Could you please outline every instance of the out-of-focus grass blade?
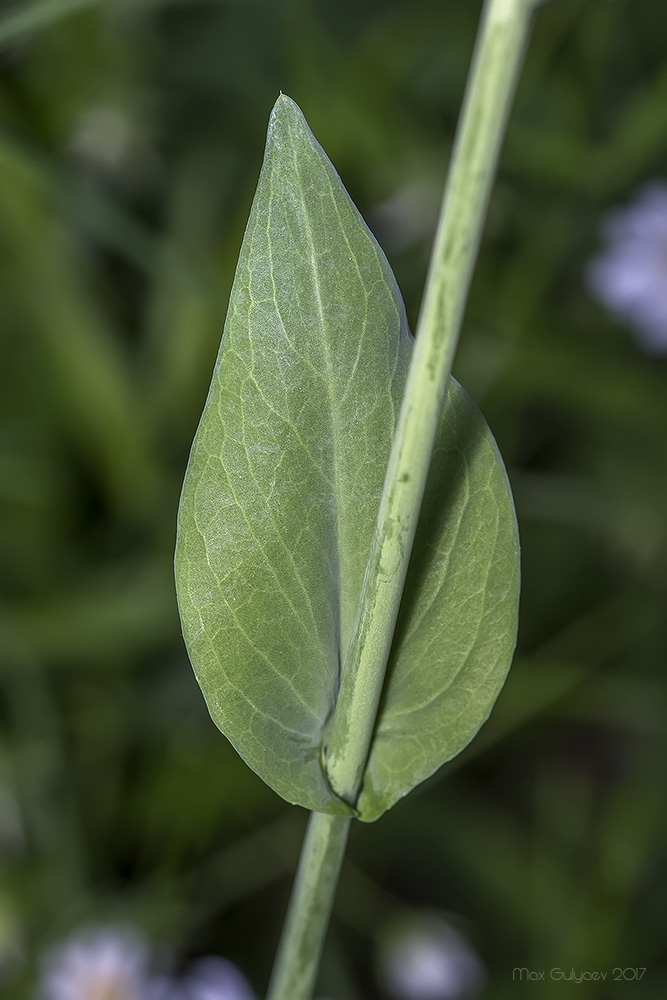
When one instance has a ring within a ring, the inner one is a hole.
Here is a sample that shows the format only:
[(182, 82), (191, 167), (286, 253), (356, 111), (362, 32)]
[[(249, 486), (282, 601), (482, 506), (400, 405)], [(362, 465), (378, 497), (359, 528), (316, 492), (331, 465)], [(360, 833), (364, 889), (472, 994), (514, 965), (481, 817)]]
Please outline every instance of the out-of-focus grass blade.
[(67, 429), (98, 473), (112, 499), (128, 509), (144, 509), (149, 499), (154, 498), (159, 474), (151, 455), (142, 418), (139, 396), (128, 365), (107, 318), (92, 297), (90, 275), (82, 256), (57, 216), (56, 198), (48, 176), (37, 164), (7, 143), (0, 145), (0, 247), (12, 269), (12, 282), (6, 290), (19, 304), (37, 344), (33, 359), (42, 365), (42, 374), (59, 404), (54, 416), (64, 419)]
[(70, 16), (94, 7), (114, 7), (130, 11), (179, 3), (193, 2), (191, 0), (43, 0), (25, 6), (17, 3), (0, 18), (0, 47), (22, 41)]
[(48, 27), (66, 17), (92, 7), (99, 6), (109, 0), (41, 0), (43, 1), (27, 5), (16, 3), (0, 18), (0, 46), (22, 41), (27, 37)]
[(87, 577), (83, 585), (75, 586), (43, 602), (32, 601), (12, 604), (11, 614), (15, 632), (34, 656), (70, 667), (83, 665), (91, 670), (102, 669), (110, 662), (129, 664), (135, 656), (153, 648), (159, 641), (166, 641), (174, 635), (176, 616), (173, 591), (170, 582), (169, 566), (167, 558), (155, 558), (141, 563), (105, 569)]
[[(167, 231), (157, 260), (147, 306), (145, 344), (145, 362), (148, 404), (151, 419), (178, 444), (188, 441), (201, 406), (201, 399), (217, 351), (235, 261), (219, 261), (220, 217), (218, 171), (203, 157), (196, 155), (188, 158), (182, 166), (171, 187), (167, 212)], [(174, 406), (174, 399), (180, 402), (177, 410)], [(230, 234), (224, 232), (225, 243)]]
[[(6, 717), (13, 744), (13, 769), (17, 786), (21, 791), (22, 814), (31, 849), (38, 855), (38, 891), (42, 905), (53, 914), (64, 894), (74, 900), (85, 892), (87, 853), (81, 825), (80, 808), (73, 786), (64, 780), (71, 766), (60, 716), (41, 662), (26, 646), (9, 615), (2, 613), (0, 617), (0, 644), (3, 654), (0, 664), (0, 684), (7, 711)], [(58, 809), (51, 808), (55, 789), (58, 789)]]

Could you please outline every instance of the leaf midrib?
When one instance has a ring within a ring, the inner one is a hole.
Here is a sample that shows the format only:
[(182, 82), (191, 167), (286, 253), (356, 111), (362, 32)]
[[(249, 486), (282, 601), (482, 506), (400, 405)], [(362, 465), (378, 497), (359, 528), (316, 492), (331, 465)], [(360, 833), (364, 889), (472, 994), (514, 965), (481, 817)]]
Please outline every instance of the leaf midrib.
[(306, 200), (295, 147), (290, 129), (290, 139), (295, 172), (301, 198), (303, 223), (310, 249), (310, 257), (314, 289), (326, 372), (325, 383), (331, 432), (334, 498), (333, 509), (334, 533), (336, 542), (337, 594), (338, 611), (336, 639), (337, 661), (334, 667), (336, 689), (331, 707), (333, 709), (340, 681), (341, 660), (342, 616), (341, 583), (343, 577), (342, 564), (342, 548), (343, 530), (341, 524), (340, 509), (343, 492), (340, 476), (340, 460), (341, 454), (340, 433), (335, 409), (332, 389), (333, 369), (327, 336), (327, 327), (322, 298), (320, 281), (312, 229), (306, 208)]

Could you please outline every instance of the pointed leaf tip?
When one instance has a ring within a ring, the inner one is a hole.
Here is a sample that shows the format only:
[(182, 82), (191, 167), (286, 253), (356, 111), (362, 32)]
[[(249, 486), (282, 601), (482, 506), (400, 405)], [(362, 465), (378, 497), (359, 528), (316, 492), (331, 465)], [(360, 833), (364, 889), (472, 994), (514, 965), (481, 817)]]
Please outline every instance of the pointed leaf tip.
[(297, 103), (285, 94), (281, 93), (275, 103), (270, 116), (267, 134), (267, 150), (271, 147), (281, 150), (285, 142), (290, 141), (295, 153), (299, 144), (304, 144), (304, 150), (308, 146), (318, 151), (333, 171), (332, 165), (313, 134), (303, 113)]

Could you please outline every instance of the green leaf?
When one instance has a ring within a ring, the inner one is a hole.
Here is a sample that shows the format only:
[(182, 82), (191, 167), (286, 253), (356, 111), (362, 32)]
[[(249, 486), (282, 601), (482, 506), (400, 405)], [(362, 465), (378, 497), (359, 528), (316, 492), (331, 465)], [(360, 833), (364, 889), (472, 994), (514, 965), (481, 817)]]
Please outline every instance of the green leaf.
[(512, 501), (502, 462), (484, 420), (455, 381), (448, 394), (362, 792), (355, 808), (337, 797), (327, 781), (322, 748), (355, 615), (413, 342), (398, 288), (384, 256), (296, 105), (281, 95), (272, 113), (263, 165), (240, 256), (219, 356), (186, 474), (180, 506), (176, 559), (177, 589), (185, 643), (213, 719), (248, 764), (283, 797), (310, 809), (374, 819), (468, 743), (489, 713), (509, 667), (515, 639), (518, 586), (518, 543)]

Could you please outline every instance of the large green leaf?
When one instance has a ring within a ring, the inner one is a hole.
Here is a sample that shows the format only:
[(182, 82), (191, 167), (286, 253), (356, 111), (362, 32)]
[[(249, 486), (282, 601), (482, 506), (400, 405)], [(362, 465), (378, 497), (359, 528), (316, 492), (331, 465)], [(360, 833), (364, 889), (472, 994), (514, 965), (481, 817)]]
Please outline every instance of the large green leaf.
[[(336, 702), (344, 654), (350, 638), (412, 345), (401, 297), (388, 264), (296, 105), (282, 95), (272, 112), (263, 166), (240, 256), (219, 356), (188, 466), (180, 505), (176, 561), (177, 589), (185, 642), (213, 719), (252, 768), (283, 797), (311, 809), (343, 813), (354, 811), (330, 789), (322, 759), (323, 734)], [(515, 639), (518, 586), (518, 545), (512, 501), (502, 462), (484, 420), (459, 386), (452, 381), (443, 416), (364, 783), (355, 811), (363, 819), (372, 820), (466, 745), (488, 715), (509, 666)]]

